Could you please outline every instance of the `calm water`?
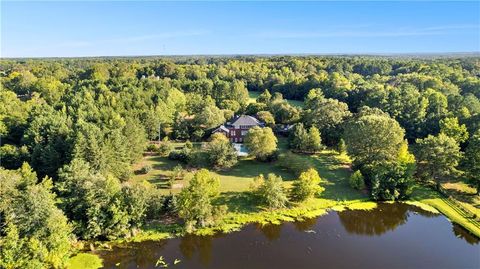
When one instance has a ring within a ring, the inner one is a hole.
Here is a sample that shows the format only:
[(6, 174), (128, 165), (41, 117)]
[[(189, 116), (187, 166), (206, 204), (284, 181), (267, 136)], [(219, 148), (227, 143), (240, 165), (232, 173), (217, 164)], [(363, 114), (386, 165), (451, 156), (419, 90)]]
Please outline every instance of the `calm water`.
[[(106, 268), (154, 268), (159, 257), (163, 256), (166, 262), (170, 264), (167, 268), (217, 268), (226, 269), (249, 268), (375, 268), (436, 268), (480, 268), (480, 248), (479, 239), (467, 233), (460, 227), (451, 224), (444, 216), (429, 213), (415, 207), (402, 204), (384, 204), (372, 211), (357, 211), (333, 212), (321, 217), (301, 222), (264, 226), (252, 225), (245, 227), (242, 231), (229, 234), (204, 237), (196, 236), (160, 241), (129, 244), (124, 247), (101, 253)], [(173, 265), (175, 259), (181, 260), (179, 264)]]

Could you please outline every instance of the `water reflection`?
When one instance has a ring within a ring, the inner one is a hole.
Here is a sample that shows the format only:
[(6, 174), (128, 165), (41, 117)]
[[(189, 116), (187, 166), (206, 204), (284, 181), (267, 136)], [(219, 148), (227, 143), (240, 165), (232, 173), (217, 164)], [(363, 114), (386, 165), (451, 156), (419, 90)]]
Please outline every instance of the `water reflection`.
[(480, 240), (480, 239), (476, 237), (459, 225), (453, 222), (452, 229), (454, 233), (457, 238), (461, 238), (465, 240), (467, 242), (472, 245), (475, 245), (479, 244)]
[(212, 236), (202, 236), (188, 235), (180, 239), (179, 248), (182, 254), (185, 258), (190, 259), (194, 258), (194, 255), (198, 253), (198, 257), (200, 262), (204, 265), (208, 265), (212, 258), (212, 240), (215, 238)]
[[(190, 236), (156, 242), (131, 243), (124, 247), (100, 253), (104, 261), (105, 268), (156, 268), (156, 261), (162, 256), (169, 266), (175, 268), (227, 268), (231, 269), (250, 268), (363, 268), (385, 268), (385, 264), (389, 264), (391, 268), (480, 268), (480, 252), (479, 239), (467, 232), (458, 225), (451, 225), (443, 216), (427, 212), (415, 207), (403, 204), (380, 204), (376, 209), (369, 211), (355, 211), (333, 212), (319, 218), (307, 219), (303, 221), (278, 225), (251, 225), (236, 233), (211, 236)], [(370, 259), (371, 253), (378, 253), (375, 259)], [(178, 259), (182, 262), (174, 266), (174, 259)], [(404, 224), (405, 229), (397, 229)], [(338, 256), (347, 258), (338, 260)], [(388, 232), (388, 236), (383, 235)]]
[(312, 230), (314, 226), (315, 226), (317, 222), (317, 218), (311, 218), (309, 219), (305, 219), (301, 221), (295, 222), (294, 221), (294, 225), (297, 231), (301, 231), (302, 232), (310, 230)]
[(353, 234), (368, 235), (372, 236), (375, 235), (381, 235), (389, 231), (394, 231), (397, 227), (406, 223), (411, 213), (414, 212), (426, 217), (430, 217), (435, 216), (435, 214), (404, 204), (379, 204), (377, 208), (369, 211), (365, 210), (351, 210), (343, 211), (338, 213), (341, 222), (346, 231)]
[(266, 224), (268, 225), (255, 224), (256, 228), (261, 231), (264, 236), (270, 241), (274, 241), (280, 238), (282, 227), (284, 225), (280, 224), (279, 225), (275, 224)]

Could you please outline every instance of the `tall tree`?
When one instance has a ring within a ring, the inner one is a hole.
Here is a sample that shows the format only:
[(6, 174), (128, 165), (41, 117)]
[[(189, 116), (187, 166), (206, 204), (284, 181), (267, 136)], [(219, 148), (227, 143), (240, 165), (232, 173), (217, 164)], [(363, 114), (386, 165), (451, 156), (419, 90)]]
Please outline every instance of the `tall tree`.
[(440, 121), (440, 132), (448, 136), (453, 138), (456, 142), (460, 144), (464, 142), (468, 139), (469, 135), (465, 124), (459, 124), (458, 119), (459, 118), (445, 118), (441, 120)]
[(467, 175), (471, 181), (472, 185), (476, 187), (477, 190), (477, 194), (480, 194), (480, 129), (469, 139), (465, 152), (465, 169)]
[(206, 143), (205, 150), (208, 156), (208, 160), (211, 166), (216, 169), (220, 169), (229, 168), (233, 166), (237, 163), (237, 154), (235, 149), (228, 139), (224, 134), (220, 133), (216, 133), (212, 135), (210, 142)]
[(456, 168), (462, 156), (458, 143), (452, 138), (442, 133), (437, 136), (430, 135), (423, 139), (417, 139), (417, 151), (416, 155), (418, 164), (418, 173), (423, 179), (430, 180), (434, 180), (439, 188), (440, 184), (440, 181), (446, 177), (457, 171)]
[(346, 126), (344, 137), (348, 152), (354, 159), (357, 164), (369, 164), (377, 162), (392, 161), (396, 159), (401, 146), (404, 142), (404, 131), (395, 120), (384, 114), (360, 114), (360, 116), (356, 118)]
[(252, 127), (248, 132), (246, 136), (244, 141), (246, 146), (249, 151), (249, 154), (260, 160), (267, 160), (277, 149), (277, 139), (274, 134), (271, 128), (267, 127), (263, 128), (257, 127)]
[(185, 219), (187, 228), (189, 231), (197, 227), (204, 227), (213, 223), (214, 213), (213, 199), (219, 195), (219, 179), (211, 174), (208, 170), (202, 169), (195, 173), (188, 186), (181, 191), (178, 197), (178, 213), (181, 218)]

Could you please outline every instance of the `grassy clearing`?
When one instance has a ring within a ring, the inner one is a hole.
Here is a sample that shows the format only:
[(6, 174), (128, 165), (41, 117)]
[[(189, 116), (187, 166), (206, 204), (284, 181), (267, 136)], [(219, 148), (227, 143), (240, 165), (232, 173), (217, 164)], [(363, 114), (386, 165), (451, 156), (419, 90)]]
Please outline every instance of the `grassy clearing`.
[(67, 269), (93, 269), (102, 268), (103, 264), (102, 259), (98, 256), (93, 254), (87, 253), (79, 253), (79, 254), (71, 258), (70, 259), (67, 265)]
[[(261, 92), (251, 91), (249, 91), (249, 103), (257, 102), (256, 101), (257, 97), (261, 94)], [(286, 99), (288, 103), (292, 105), (293, 106), (299, 107), (303, 108), (304, 104), (303, 101), (298, 100), (294, 100)]]
[[(316, 168), (324, 181), (322, 184), (326, 189), (319, 197), (300, 203), (292, 203), (288, 208), (276, 210), (269, 210), (258, 206), (248, 191), (253, 178), (261, 174), (274, 173), (283, 177), (285, 188), (290, 188), (292, 181), (295, 177), (292, 173), (274, 163), (268, 163), (258, 162), (250, 158), (241, 159), (237, 165), (228, 171), (222, 171), (212, 172), (220, 178), (220, 186), (221, 196), (214, 202), (218, 205), (224, 205), (228, 206), (228, 212), (216, 226), (198, 230), (197, 234), (211, 234), (217, 232), (228, 232), (236, 230), (249, 223), (258, 223), (263, 224), (306, 219), (316, 217), (324, 214), (330, 209), (342, 210), (346, 208), (357, 209), (373, 209), (377, 203), (369, 202), (366, 193), (352, 189), (348, 184), (348, 179), (351, 174), (348, 157), (339, 154), (334, 151), (324, 151), (314, 156), (302, 155), (297, 155)], [(156, 185), (165, 193), (176, 193), (181, 189), (167, 189), (166, 184), (166, 178), (169, 172), (178, 163), (158, 156), (146, 156), (137, 167), (149, 164), (153, 167), (152, 171), (144, 175), (136, 175), (132, 180), (149, 182)], [(184, 233), (183, 228), (177, 224), (168, 224), (152, 223), (131, 240), (138, 241), (156, 239), (161, 239)], [(279, 147), (280, 151), (286, 150), (286, 139), (279, 139)], [(187, 185), (189, 176), (187, 174), (186, 179), (175, 182), (178, 184)]]
[[(348, 209), (357, 210), (369, 210), (376, 207), (376, 203), (369, 200), (367, 193), (355, 190), (349, 186), (348, 179), (352, 173), (348, 156), (340, 155), (334, 151), (325, 150), (315, 155), (296, 155), (317, 170), (324, 181), (322, 184), (326, 189), (320, 196), (302, 203), (292, 203), (288, 208), (276, 210), (270, 210), (257, 206), (257, 203), (248, 192), (251, 183), (254, 177), (260, 174), (274, 173), (283, 177), (285, 188), (290, 188), (294, 175), (280, 166), (276, 163), (266, 163), (258, 162), (250, 158), (241, 159), (236, 166), (229, 170), (212, 172), (220, 178), (220, 197), (214, 202), (218, 205), (224, 205), (228, 206), (228, 212), (219, 222), (216, 226), (197, 230), (197, 234), (204, 235), (219, 232), (228, 232), (237, 230), (249, 223), (258, 223), (263, 224), (299, 220), (316, 217), (324, 214), (329, 210), (335, 210), (340, 211)], [(480, 237), (480, 226), (477, 221), (466, 215), (454, 204), (434, 190), (424, 186), (416, 186), (411, 198), (407, 203), (431, 212), (440, 212), (472, 233)], [(142, 181), (147, 181), (161, 189), (164, 194), (180, 192), (181, 186), (188, 184), (189, 177), (188, 173), (184, 180), (176, 181), (176, 188), (168, 189), (166, 181), (170, 170), (179, 163), (157, 156), (146, 156), (137, 166), (138, 168), (149, 163), (153, 167), (152, 171), (144, 175), (137, 175), (131, 180)], [(181, 236), (185, 232), (179, 224), (150, 223), (143, 231), (129, 240), (134, 241), (157, 240), (175, 236)], [(281, 152), (287, 151), (286, 139), (280, 138), (278, 147)], [(456, 188), (466, 188), (462, 185), (456, 185)], [(472, 204), (468, 205), (477, 210)]]

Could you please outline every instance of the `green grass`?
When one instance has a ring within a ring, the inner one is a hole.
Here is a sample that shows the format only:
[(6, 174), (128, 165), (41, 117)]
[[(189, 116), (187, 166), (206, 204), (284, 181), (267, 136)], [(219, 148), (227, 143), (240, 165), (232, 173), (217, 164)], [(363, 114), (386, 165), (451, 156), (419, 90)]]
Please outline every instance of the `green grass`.
[(78, 255), (71, 257), (67, 265), (67, 269), (93, 269), (102, 268), (103, 264), (102, 259), (98, 256), (93, 254), (85, 253), (79, 253)]
[[(248, 191), (254, 177), (260, 174), (274, 173), (283, 177), (285, 188), (290, 188), (294, 175), (274, 162), (270, 163), (259, 162), (250, 158), (241, 159), (232, 169), (225, 171), (211, 171), (220, 178), (220, 188), (221, 194), (215, 202), (218, 205), (224, 205), (228, 206), (228, 212), (216, 226), (198, 230), (196, 234), (209, 234), (220, 231), (227, 232), (240, 229), (244, 225), (248, 223), (277, 223), (283, 221), (301, 220), (318, 216), (326, 213), (328, 209), (335, 207), (336, 210), (342, 210), (346, 208), (365, 209), (371, 209), (375, 203), (369, 202), (367, 193), (352, 189), (348, 184), (348, 179), (351, 174), (348, 157), (339, 154), (334, 151), (324, 151), (314, 156), (304, 155), (297, 155), (316, 168), (324, 181), (322, 185), (326, 188), (324, 192), (318, 197), (302, 203), (291, 203), (288, 208), (277, 210), (270, 210), (257, 206), (257, 202), (253, 200)], [(156, 185), (165, 193), (176, 193), (181, 189), (167, 189), (164, 181), (169, 172), (177, 163), (158, 156), (147, 156), (137, 166), (148, 164), (152, 165), (153, 170), (145, 175), (136, 175), (132, 180), (141, 181), (145, 180)], [(185, 231), (177, 224), (172, 224), (167, 227), (163, 224), (149, 224), (143, 232), (131, 240), (138, 241), (159, 238), (163, 238), (174, 235), (180, 235)], [(286, 150), (286, 139), (280, 138), (278, 146), (281, 152)], [(175, 182), (184, 185), (188, 183), (188, 175), (186, 179)]]
[[(249, 102), (251, 103), (256, 102), (256, 100), (261, 93), (262, 92), (250, 91), (249, 92)], [(288, 103), (292, 105), (293, 106), (299, 107), (303, 108), (304, 106), (304, 102), (299, 100), (296, 100), (286, 99)]]
[(425, 186), (417, 185), (414, 190), (411, 196), (410, 201), (412, 201), (425, 204), (433, 207), (444, 215), (450, 220), (460, 225), (478, 237), (480, 237), (480, 222), (473, 217), (468, 215), (454, 202), (449, 199), (444, 197), (436, 191), (429, 188)]
[[(253, 178), (261, 174), (274, 173), (283, 177), (285, 189), (290, 187), (295, 175), (281, 167), (276, 162), (270, 163), (259, 162), (249, 158), (240, 159), (238, 164), (229, 170), (223, 171), (210, 171), (219, 177), (221, 194), (214, 203), (218, 205), (224, 205), (228, 206), (228, 212), (216, 226), (198, 230), (197, 234), (211, 234), (217, 232), (227, 232), (237, 230), (249, 223), (275, 223), (312, 218), (324, 214), (329, 210), (359, 209), (368, 210), (376, 207), (376, 203), (370, 201), (367, 192), (354, 190), (349, 186), (348, 179), (352, 173), (348, 156), (341, 155), (334, 151), (327, 150), (315, 155), (295, 155), (316, 169), (324, 181), (322, 184), (326, 189), (320, 196), (301, 203), (291, 203), (287, 208), (276, 210), (270, 210), (258, 206), (248, 191)], [(437, 210), (446, 216), (452, 221), (464, 227), (475, 235), (480, 236), (480, 224), (460, 210), (458, 204), (453, 203), (428, 187), (417, 185), (414, 190), (410, 200), (405, 202), (433, 212)], [(179, 163), (157, 156), (147, 156), (135, 167), (139, 168), (149, 163), (154, 169), (146, 175), (137, 175), (131, 180), (140, 181), (147, 181), (157, 186), (165, 194), (179, 192), (182, 186), (188, 185), (188, 179), (194, 171), (189, 172), (184, 180), (176, 181), (177, 188), (171, 189), (167, 188), (166, 181), (170, 170)], [(139, 241), (153, 239), (160, 239), (173, 236), (180, 236), (185, 232), (179, 224), (170, 224), (150, 223), (143, 231), (130, 240)], [(280, 137), (278, 145), (280, 152), (288, 151), (286, 139)]]

